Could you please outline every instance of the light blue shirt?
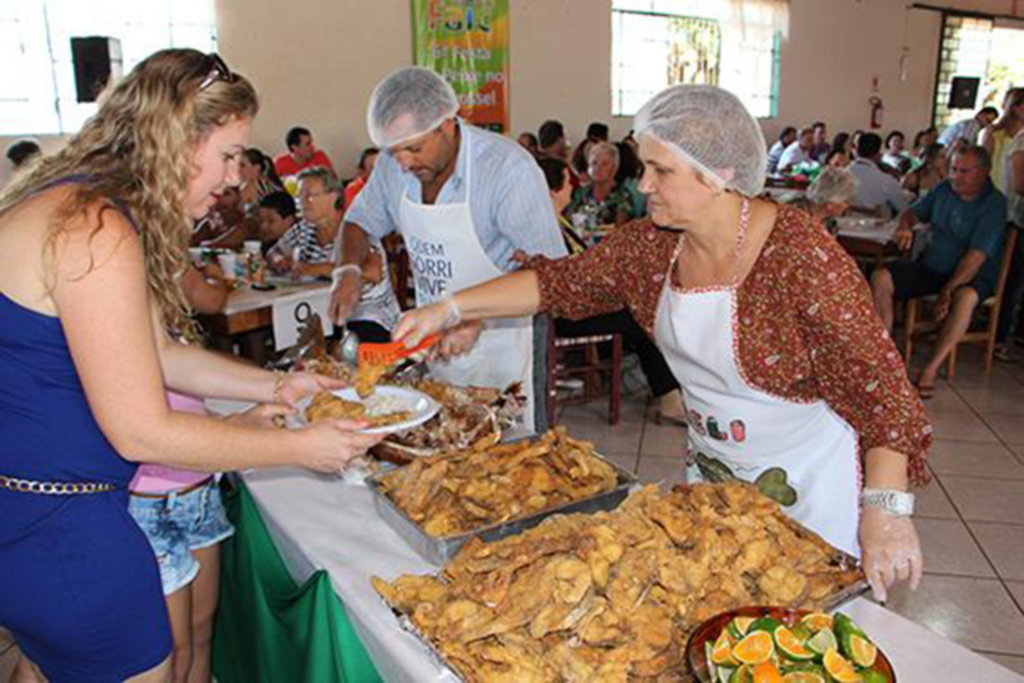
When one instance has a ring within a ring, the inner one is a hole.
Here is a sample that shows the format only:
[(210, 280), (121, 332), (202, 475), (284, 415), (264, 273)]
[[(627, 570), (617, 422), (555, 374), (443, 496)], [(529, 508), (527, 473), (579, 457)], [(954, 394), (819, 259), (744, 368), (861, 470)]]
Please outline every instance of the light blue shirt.
[[(511, 260), (517, 249), (529, 255), (543, 255), (557, 259), (567, 254), (558, 226), (543, 173), (534, 159), (517, 143), (504, 137), (466, 124), (460, 120), (461, 141), (455, 170), (445, 183), (436, 200), (437, 205), (466, 202), (466, 164), (471, 162), (469, 207), (476, 234), (485, 252), (495, 266), (504, 272), (515, 270), (518, 264)], [(422, 184), (414, 174), (403, 171), (392, 155), (384, 151), (379, 157), (370, 179), (347, 211), (345, 221), (357, 224), (369, 234), (379, 239), (399, 229), (398, 217), (403, 194), (416, 203), (422, 202)]]
[(858, 180), (858, 187), (854, 202), (855, 207), (863, 209), (875, 210), (883, 206), (887, 206), (892, 215), (898, 215), (909, 207), (908, 195), (894, 177), (880, 170), (873, 161), (859, 157), (847, 168)]

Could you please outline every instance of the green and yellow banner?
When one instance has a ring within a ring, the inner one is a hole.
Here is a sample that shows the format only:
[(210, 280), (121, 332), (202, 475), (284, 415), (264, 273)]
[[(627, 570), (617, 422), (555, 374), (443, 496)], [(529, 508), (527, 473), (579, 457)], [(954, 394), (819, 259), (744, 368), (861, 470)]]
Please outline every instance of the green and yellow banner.
[(430, 68), (440, 74), (453, 86), (461, 104), (460, 115), (476, 125), (502, 133), (509, 129), (508, 94), (509, 75), (508, 66), (508, 0), (412, 0), (414, 59), (416, 65)]

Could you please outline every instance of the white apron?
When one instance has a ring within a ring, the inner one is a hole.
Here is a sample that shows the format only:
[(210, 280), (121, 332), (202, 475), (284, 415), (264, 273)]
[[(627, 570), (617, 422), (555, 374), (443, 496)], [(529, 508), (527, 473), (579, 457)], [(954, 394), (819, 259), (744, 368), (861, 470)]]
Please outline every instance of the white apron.
[(734, 478), (753, 483), (781, 503), (784, 512), (818, 534), (835, 547), (859, 557), (858, 533), (860, 473), (858, 443), (855, 431), (822, 400), (802, 404), (774, 396), (750, 386), (742, 376), (737, 356), (736, 285), (678, 291), (671, 286), (673, 261), (659, 305), (655, 327), (656, 342), (682, 388), (688, 413), (689, 452), (687, 466), (688, 481), (728, 481)]
[[(465, 135), (461, 138), (466, 147), (466, 202), (428, 205), (411, 201), (403, 192), (398, 221), (399, 229), (406, 243), (415, 284), (417, 306), (424, 306), (437, 300), (447, 293), (454, 293), (505, 274), (493, 264), (477, 237), (468, 201), (471, 194), (471, 163), (470, 137)], [(475, 347), (467, 355), (431, 364), (431, 374), (449, 383), (503, 389), (513, 382), (521, 382), (523, 393), (527, 399), (523, 419), (523, 430), (534, 432), (533, 332), (532, 317), (487, 320)]]

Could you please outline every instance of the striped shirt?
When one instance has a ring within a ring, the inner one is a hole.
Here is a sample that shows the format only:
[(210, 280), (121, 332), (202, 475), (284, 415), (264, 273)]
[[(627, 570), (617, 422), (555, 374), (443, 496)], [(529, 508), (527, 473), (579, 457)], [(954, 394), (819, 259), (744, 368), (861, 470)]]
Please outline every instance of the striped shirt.
[[(455, 169), (439, 193), (436, 205), (466, 202), (466, 164), (471, 161), (469, 206), (476, 234), (485, 252), (495, 266), (503, 271), (513, 270), (518, 266), (511, 258), (516, 251), (557, 258), (566, 254), (543, 174), (534, 159), (514, 141), (459, 121), (462, 137)], [(403, 194), (416, 203), (422, 202), (421, 184), (414, 174), (403, 171), (391, 154), (382, 152), (370, 178), (349, 209), (345, 220), (356, 224), (378, 240), (399, 229), (398, 218)]]
[(294, 260), (297, 248), (299, 252), (298, 261), (311, 264), (332, 263), (336, 262), (338, 243), (337, 239), (326, 245), (322, 245), (319, 240), (317, 227), (304, 219), (292, 227), (279, 239), (272, 249)]

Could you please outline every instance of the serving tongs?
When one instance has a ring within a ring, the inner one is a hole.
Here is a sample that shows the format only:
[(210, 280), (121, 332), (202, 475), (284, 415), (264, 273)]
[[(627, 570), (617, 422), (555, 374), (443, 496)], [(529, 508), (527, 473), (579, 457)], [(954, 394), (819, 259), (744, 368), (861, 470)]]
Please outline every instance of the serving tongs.
[(341, 338), (338, 348), (338, 356), (341, 361), (357, 367), (361, 364), (384, 365), (391, 366), (407, 359), (413, 359), (416, 364), (426, 359), (426, 352), (440, 340), (440, 335), (431, 335), (427, 337), (414, 347), (408, 347), (402, 342), (374, 343), (362, 343), (356, 333), (346, 329)]

